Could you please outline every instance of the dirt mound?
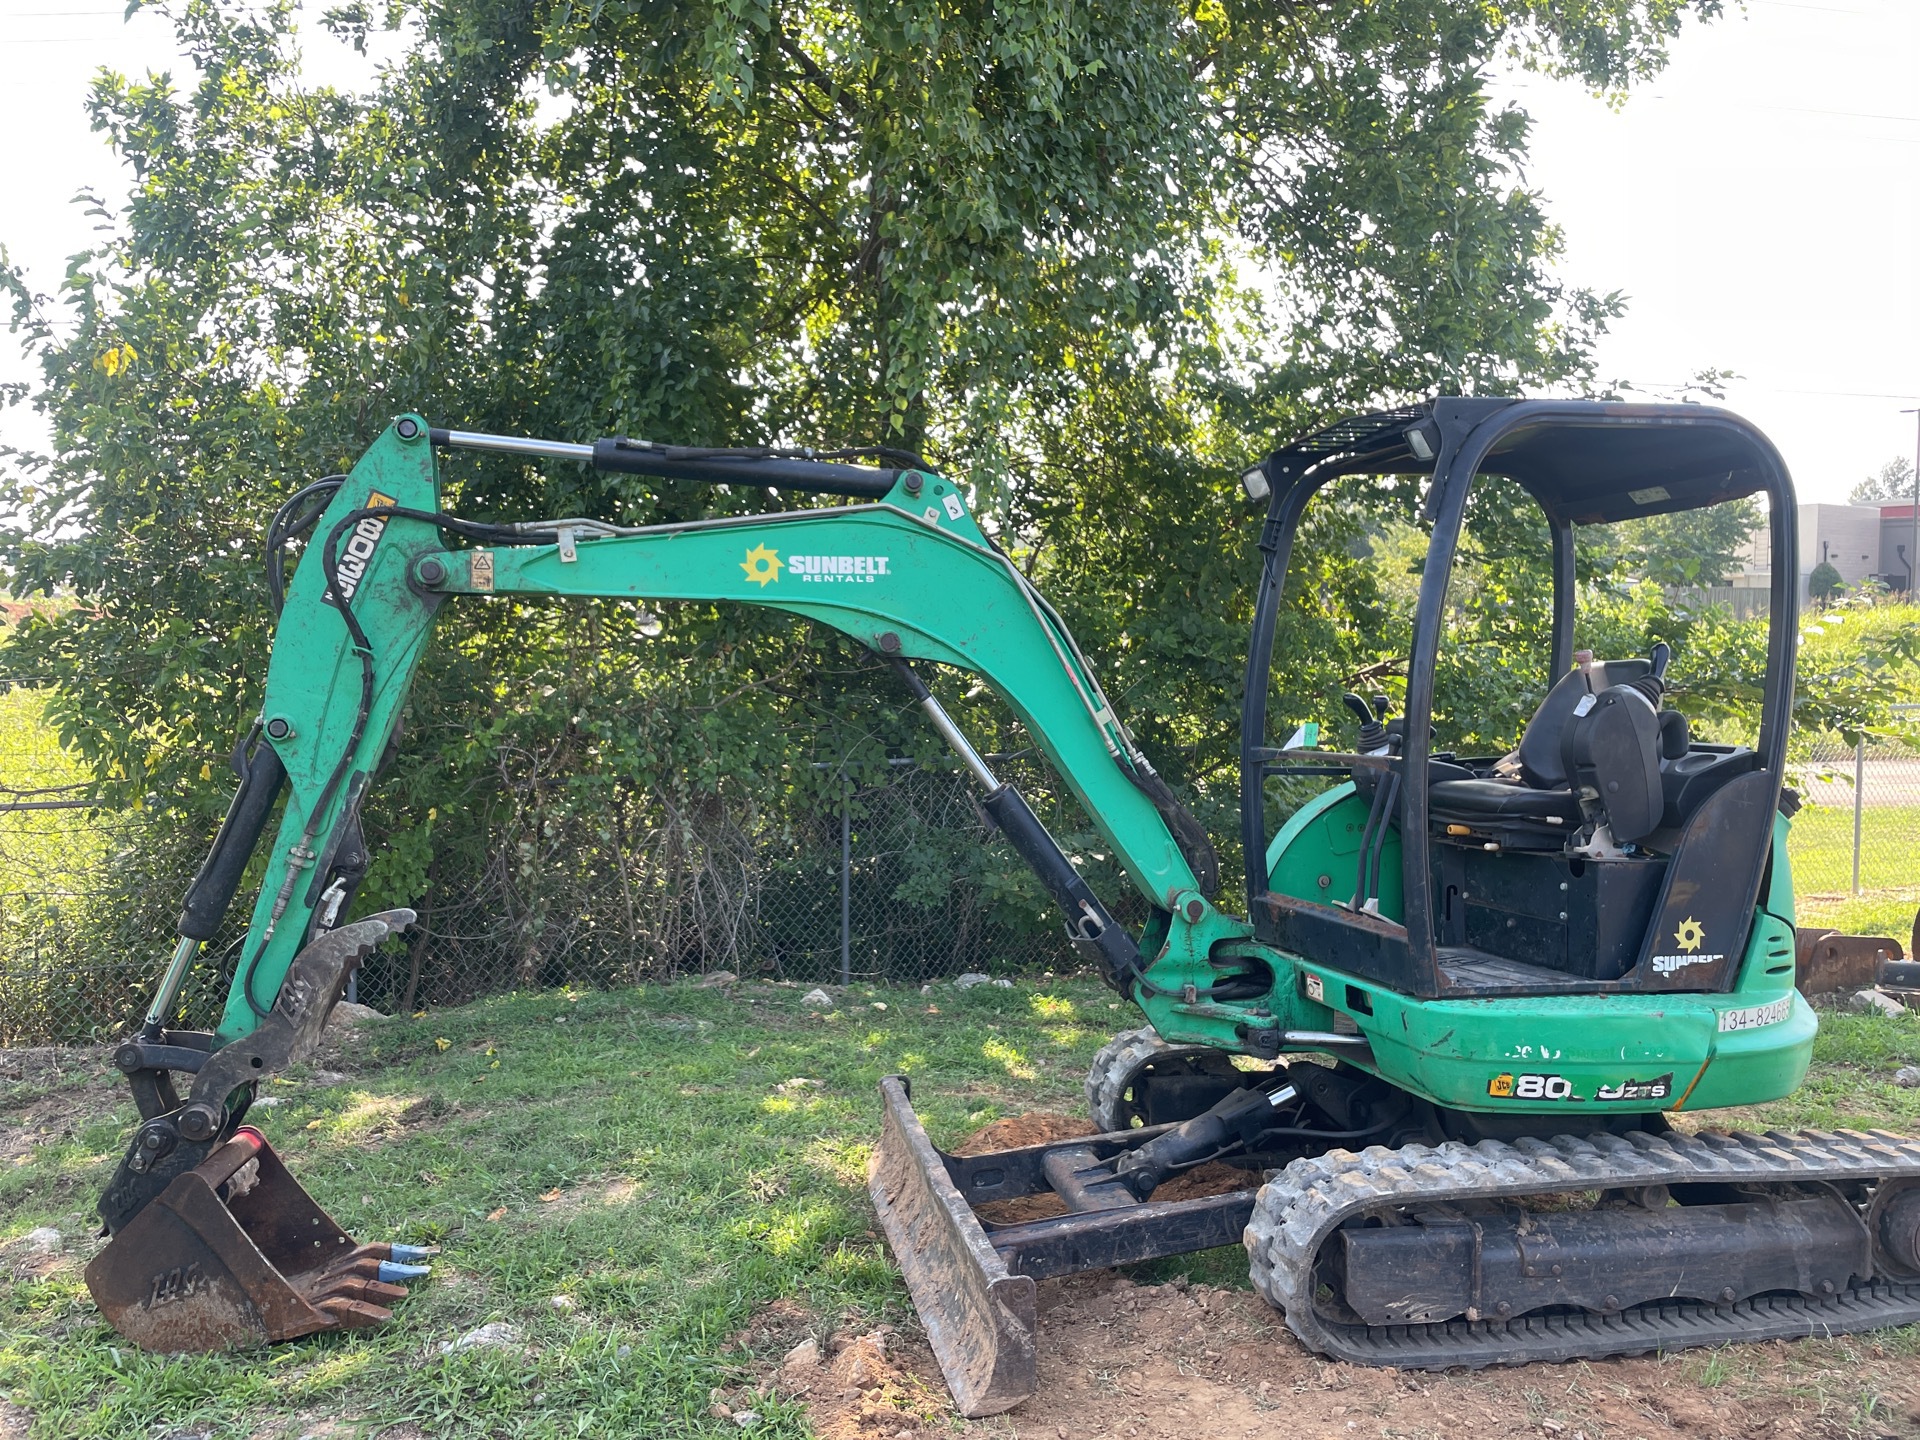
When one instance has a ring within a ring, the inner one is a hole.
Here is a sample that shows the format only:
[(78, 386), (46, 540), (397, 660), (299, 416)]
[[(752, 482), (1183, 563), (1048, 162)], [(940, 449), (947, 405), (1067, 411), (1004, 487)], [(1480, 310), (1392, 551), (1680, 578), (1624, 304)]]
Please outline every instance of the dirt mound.
[(1149, 1198), (1154, 1201), (1171, 1201), (1199, 1198), (1241, 1190), (1258, 1188), (1262, 1182), (1262, 1173), (1215, 1161), (1207, 1163), (1171, 1178), (1156, 1188)]
[(900, 1340), (886, 1327), (841, 1343), (830, 1362), (804, 1367), (789, 1365), (782, 1370), (782, 1389), (804, 1395), (820, 1440), (900, 1440), (948, 1428), (952, 1406), (936, 1369), (929, 1381), (920, 1363), (902, 1367), (894, 1358)]
[[(1064, 1140), (1096, 1133), (1088, 1120), (1037, 1111), (993, 1121), (966, 1137), (951, 1153), (967, 1156)], [(1166, 1181), (1149, 1198), (1164, 1201), (1198, 1198), (1256, 1186), (1259, 1182), (1257, 1174), (1217, 1162), (1211, 1162)], [(1050, 1192), (979, 1205), (978, 1215), (990, 1222), (1006, 1225), (1067, 1214), (1067, 1206)]]
[(790, 1347), (807, 1337), (816, 1319), (804, 1304), (790, 1298), (780, 1298), (763, 1307), (752, 1316), (748, 1325), (729, 1339), (728, 1348), (744, 1349), (758, 1356), (785, 1354)]
[(972, 1156), (1000, 1150), (1046, 1144), (1096, 1133), (1091, 1123), (1082, 1118), (1039, 1112), (1031, 1112), (992, 1121), (964, 1139), (949, 1152), (961, 1156)]

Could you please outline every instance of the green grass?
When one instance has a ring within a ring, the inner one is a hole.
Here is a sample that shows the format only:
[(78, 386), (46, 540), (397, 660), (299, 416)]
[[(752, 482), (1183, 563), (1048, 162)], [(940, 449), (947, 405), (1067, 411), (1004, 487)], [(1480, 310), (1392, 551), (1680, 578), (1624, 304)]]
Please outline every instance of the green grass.
[[(102, 1008), (99, 977), (75, 965), (72, 924), (87, 902), (82, 894), (96, 883), (109, 846), (109, 831), (83, 808), (0, 811), (0, 1043), (16, 1043), (50, 1034), (83, 1034)], [(45, 716), (46, 696), (31, 689), (0, 690), (0, 782), (11, 792), (0, 798), (47, 801), (87, 795), (85, 790), (58, 792), (55, 787), (73, 786), (89, 778), (76, 758), (64, 751)]]
[[(269, 1085), (263, 1126), (315, 1197), (360, 1238), (440, 1243), (445, 1253), (390, 1326), (235, 1355), (168, 1359), (133, 1351), (100, 1320), (80, 1282), (92, 1207), (133, 1118), (96, 1054), (89, 1082), (0, 1082), (0, 1151), (21, 1157), (0, 1167), (0, 1245), (48, 1223), (69, 1236), (69, 1257), (51, 1273), (0, 1291), (0, 1391), (35, 1415), (35, 1436), (114, 1437), (185, 1434), (279, 1440), (351, 1422), (349, 1433), (517, 1437), (738, 1435), (735, 1426), (706, 1413), (716, 1386), (740, 1407), (772, 1353), (729, 1345), (757, 1310), (778, 1298), (798, 1301), (821, 1331), (908, 1318), (907, 1298), (874, 1228), (863, 1184), (882, 1074), (906, 1072), (935, 1143), (948, 1144), (995, 1117), (1035, 1109), (1080, 1112), (1080, 1079), (1095, 1048), (1138, 1017), (1090, 982), (1049, 982), (1004, 989), (851, 989), (828, 1015), (801, 1007), (797, 989), (753, 986), (718, 992), (686, 984), (610, 993), (520, 995), (363, 1028), (333, 1064), (356, 1072), (337, 1084), (301, 1069)], [(1759, 1127), (1810, 1124), (1920, 1128), (1920, 1092), (1891, 1086), (1895, 1066), (1920, 1062), (1920, 1017), (1827, 1016), (1810, 1082), (1796, 1098), (1721, 1118)], [(1137, 1278), (1246, 1286), (1244, 1254), (1236, 1247), (1134, 1267)], [(438, 1345), (492, 1319), (523, 1327), (527, 1349), (440, 1355)], [(789, 1402), (762, 1395), (760, 1437), (801, 1437), (806, 1422)]]
[[(1852, 884), (1852, 812), (1850, 808), (1806, 806), (1793, 819), (1789, 843), (1797, 894), (1807, 896), (1849, 892)], [(1920, 876), (1920, 806), (1879, 806), (1864, 811), (1861, 884), (1866, 891), (1914, 885)]]
[(1895, 1086), (1892, 1075), (1902, 1066), (1920, 1064), (1920, 1012), (1896, 1019), (1828, 1010), (1821, 1015), (1814, 1060), (1804, 1084), (1794, 1095), (1772, 1103), (1719, 1112), (1701, 1112), (1693, 1118), (1702, 1123), (1755, 1129), (1832, 1128), (1878, 1128), (1920, 1134), (1920, 1090)]
[[(340, 1063), (366, 1067), (343, 1085), (292, 1076), (266, 1089), (287, 1102), (261, 1114), (270, 1137), (317, 1199), (360, 1238), (439, 1242), (445, 1254), (394, 1325), (241, 1355), (169, 1360), (132, 1351), (94, 1312), (74, 1262), (0, 1293), (0, 1387), (37, 1416), (36, 1435), (119, 1437), (177, 1432), (221, 1437), (300, 1435), (328, 1417), (416, 1427), (427, 1435), (620, 1436), (738, 1435), (732, 1423), (707, 1416), (711, 1388), (741, 1385), (748, 1356), (726, 1346), (760, 1305), (793, 1296), (817, 1316), (904, 1317), (906, 1296), (875, 1232), (864, 1188), (864, 1163), (878, 1123), (877, 1080), (904, 1071), (936, 1142), (948, 1142), (1005, 1112), (1080, 1108), (1079, 1083), (1094, 1049), (1136, 1015), (1111, 1008), (1111, 994), (1085, 983), (1015, 989), (850, 991), (832, 1015), (802, 1009), (798, 990), (754, 987), (735, 995), (683, 985), (622, 992), (512, 996), (421, 1019), (371, 1024)], [(78, 1248), (133, 1114), (122, 1104), (28, 1149), (24, 1163), (0, 1167), (0, 1242), (52, 1223)], [(531, 1353), (484, 1351), (441, 1357), (436, 1346), (489, 1319), (523, 1326)], [(758, 1436), (804, 1434), (794, 1409), (768, 1398)], [(5, 1111), (16, 1117), (34, 1097), (16, 1092)], [(548, 1305), (556, 1294), (576, 1302), (570, 1315)], [(821, 1085), (778, 1088), (798, 1076)]]
[(1801, 926), (1828, 928), (1854, 934), (1887, 936), (1899, 940), (1903, 948), (1910, 942), (1916, 914), (1920, 909), (1920, 886), (1911, 885), (1867, 893), (1857, 897), (1846, 895), (1814, 895), (1805, 897), (1798, 902), (1798, 921)]

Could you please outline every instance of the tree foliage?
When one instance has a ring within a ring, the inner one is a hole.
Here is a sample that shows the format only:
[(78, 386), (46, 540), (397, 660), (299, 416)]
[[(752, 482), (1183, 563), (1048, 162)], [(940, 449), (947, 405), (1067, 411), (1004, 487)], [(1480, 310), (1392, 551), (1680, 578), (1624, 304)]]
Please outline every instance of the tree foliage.
[[(469, 428), (580, 439), (616, 432), (689, 442), (900, 443), (972, 485), (977, 507), (1064, 609), (1152, 754), (1206, 806), (1228, 803), (1256, 520), (1231, 482), (1246, 458), (1342, 409), (1436, 392), (1585, 386), (1591, 342), (1619, 304), (1554, 278), (1558, 236), (1521, 178), (1528, 117), (1488, 98), (1484, 75), (1503, 58), (1604, 89), (1653, 74), (1684, 17), (1719, 13), (1717, 0), (1378, 1), (1365, 7), (1045, 0), (917, 5), (749, 0), (343, 5), (325, 23), (356, 44), (393, 29), (409, 43), (364, 95), (303, 83), (288, 0), (247, 7), (183, 0), (169, 10), (190, 63), (181, 76), (99, 76), (91, 112), (132, 176), (132, 203), (50, 297), (9, 273), (16, 325), (40, 356), (52, 454), (11, 459), (4, 558), (24, 591), (69, 586), (83, 604), (17, 630), (9, 664), (57, 687), (63, 734), (119, 797), (201, 830), (224, 802), (223, 756), (256, 708), (269, 633), (256, 538), (271, 507), (306, 479), (345, 467), (394, 412), (410, 408)], [(544, 866), (589, 866), (636, 823), (692, 835), (715, 804), (778, 816), (831, 802), (819, 769), (929, 750), (852, 645), (769, 615), (677, 606), (654, 639), (619, 605), (465, 607), (446, 621), (419, 690), (408, 748), (373, 820), (388, 842), (372, 899), (418, 898), (446, 857), (492, 855), (502, 825), (526, 838), (530, 896)], [(451, 504), (478, 519), (577, 513), (648, 522), (743, 509), (762, 498), (494, 458), (451, 462)], [(1302, 706), (1323, 706), (1345, 672), (1379, 654), (1343, 617), (1381, 613), (1378, 576), (1351, 551), (1351, 521), (1335, 515), (1283, 629), (1282, 683)], [(988, 744), (1020, 744), (985, 698), (955, 700)]]
[(1849, 496), (1851, 503), (1858, 505), (1875, 505), (1912, 503), (1914, 496), (1914, 461), (1905, 457), (1894, 457), (1881, 466), (1878, 470), (1855, 485)]

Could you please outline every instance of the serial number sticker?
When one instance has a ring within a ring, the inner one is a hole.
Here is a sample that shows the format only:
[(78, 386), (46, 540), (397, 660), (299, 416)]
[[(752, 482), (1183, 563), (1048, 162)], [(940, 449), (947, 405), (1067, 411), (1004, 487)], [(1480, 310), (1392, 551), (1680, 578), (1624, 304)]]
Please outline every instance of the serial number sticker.
[(1792, 996), (1787, 996), (1766, 1005), (1720, 1011), (1718, 1017), (1718, 1030), (1723, 1033), (1736, 1032), (1760, 1028), (1783, 1022), (1790, 1016), (1792, 1009)]

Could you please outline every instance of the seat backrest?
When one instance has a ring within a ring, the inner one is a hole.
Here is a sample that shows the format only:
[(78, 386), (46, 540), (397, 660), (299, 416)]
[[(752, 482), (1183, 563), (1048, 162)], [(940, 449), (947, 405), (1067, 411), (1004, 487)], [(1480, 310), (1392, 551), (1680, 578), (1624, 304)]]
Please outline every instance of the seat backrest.
[(1660, 824), (1664, 808), (1661, 765), (1661, 729), (1654, 706), (1640, 689), (1621, 684), (1599, 692), (1588, 707), (1578, 707), (1565, 733), (1563, 762), (1587, 819), (1604, 819), (1613, 840), (1621, 844), (1640, 841)]
[[(1524, 784), (1536, 789), (1559, 789), (1568, 785), (1568, 776), (1562, 754), (1563, 734), (1581, 698), (1589, 692), (1581, 671), (1576, 668), (1559, 677), (1524, 730), (1516, 755)], [(1631, 682), (1651, 673), (1651, 663), (1642, 657), (1622, 660), (1597, 662), (1596, 692)]]

